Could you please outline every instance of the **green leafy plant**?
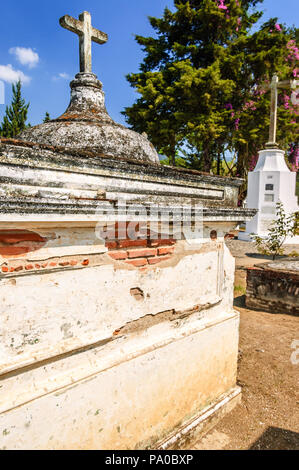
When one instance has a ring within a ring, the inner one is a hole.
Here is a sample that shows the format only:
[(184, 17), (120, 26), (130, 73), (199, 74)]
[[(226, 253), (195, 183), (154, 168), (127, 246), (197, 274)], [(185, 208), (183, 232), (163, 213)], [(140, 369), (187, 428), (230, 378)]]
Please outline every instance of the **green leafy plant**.
[(261, 237), (252, 233), (251, 236), (255, 242), (259, 253), (266, 255), (272, 256), (273, 261), (279, 255), (284, 255), (284, 250), (283, 245), (287, 237), (292, 237), (296, 235), (298, 231), (297, 218), (296, 213), (286, 214), (283, 204), (279, 201), (276, 205), (276, 219), (273, 221), (266, 237)]
[(49, 122), (51, 120), (50, 115), (47, 111), (45, 114), (45, 116), (43, 122), (44, 123)]

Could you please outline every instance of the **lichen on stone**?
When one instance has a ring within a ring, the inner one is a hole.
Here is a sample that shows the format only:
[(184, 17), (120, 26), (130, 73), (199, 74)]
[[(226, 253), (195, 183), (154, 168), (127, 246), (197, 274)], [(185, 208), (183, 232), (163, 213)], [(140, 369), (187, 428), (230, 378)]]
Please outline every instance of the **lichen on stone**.
[(70, 104), (65, 113), (57, 119), (24, 130), (17, 138), (23, 140), (52, 146), (78, 149), (100, 153), (108, 157), (115, 157), (126, 158), (146, 162), (159, 163), (159, 158), (156, 151), (145, 135), (141, 135), (121, 125), (114, 122), (107, 112), (101, 83), (93, 73), (78, 73), (71, 83), (71, 99)]

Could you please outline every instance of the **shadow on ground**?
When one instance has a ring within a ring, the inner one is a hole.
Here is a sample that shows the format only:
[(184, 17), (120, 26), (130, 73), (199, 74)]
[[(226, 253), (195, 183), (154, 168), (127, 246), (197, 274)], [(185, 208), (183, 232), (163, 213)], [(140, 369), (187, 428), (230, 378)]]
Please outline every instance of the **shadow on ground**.
[(241, 307), (245, 307), (245, 295), (242, 295), (234, 298), (234, 302), (233, 305), (238, 308), (238, 307), (240, 308)]
[(249, 450), (299, 450), (299, 433), (276, 427), (268, 427), (264, 433), (253, 443)]
[[(256, 253), (245, 253), (245, 257), (246, 256), (250, 258), (258, 259), (262, 259), (266, 260), (273, 261), (273, 257), (268, 255)], [(288, 258), (288, 256), (282, 255), (277, 255), (275, 258), (275, 260), (286, 259)]]

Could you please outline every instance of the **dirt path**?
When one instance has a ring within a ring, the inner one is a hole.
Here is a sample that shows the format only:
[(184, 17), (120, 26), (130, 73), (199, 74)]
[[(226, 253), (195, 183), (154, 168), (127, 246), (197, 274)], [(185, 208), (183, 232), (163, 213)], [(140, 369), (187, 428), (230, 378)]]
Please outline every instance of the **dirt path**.
[[(299, 318), (289, 315), (273, 314), (245, 309), (246, 272), (243, 268), (264, 261), (269, 258), (257, 256), (254, 244), (232, 240), (228, 244), (232, 254), (236, 257), (235, 306), (241, 316), (238, 374), (238, 383), (242, 388), (242, 402), (211, 431), (200, 440), (192, 442), (188, 445), (188, 449), (206, 450), (211, 449), (239, 450), (252, 449), (294, 449), (299, 450), (299, 365), (293, 365), (291, 361), (293, 351), (291, 347), (293, 340), (299, 340)], [(287, 252), (299, 251), (298, 245), (288, 247)]]

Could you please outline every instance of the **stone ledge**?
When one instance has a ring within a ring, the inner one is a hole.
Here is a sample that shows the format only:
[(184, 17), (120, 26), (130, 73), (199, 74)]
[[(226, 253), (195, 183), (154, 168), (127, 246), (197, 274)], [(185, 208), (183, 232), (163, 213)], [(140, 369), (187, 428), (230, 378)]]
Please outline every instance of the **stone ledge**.
[(10, 155), (12, 151), (17, 155), (23, 150), (24, 155), (20, 155), (26, 158), (26, 164), (29, 159), (37, 159), (37, 167), (40, 160), (61, 161), (66, 168), (69, 165), (79, 166), (81, 172), (88, 167), (99, 167), (119, 170), (129, 175), (133, 171), (137, 171), (142, 174), (168, 177), (173, 179), (175, 184), (175, 180), (184, 178), (188, 175), (188, 181), (205, 181), (211, 184), (224, 185), (240, 187), (243, 183), (243, 179), (212, 175), (196, 170), (184, 168), (161, 165), (157, 163), (139, 161), (128, 158), (113, 156), (115, 157), (107, 157), (102, 153), (83, 150), (48, 145), (14, 139), (9, 139), (0, 137), (0, 154), (7, 151)]
[[(296, 258), (287, 260), (265, 263), (259, 267), (247, 268), (247, 275), (246, 306), (252, 309), (266, 311), (272, 313), (299, 315), (298, 299), (299, 291), (299, 272), (298, 270), (299, 262)], [(286, 269), (289, 265), (290, 269)]]
[(175, 431), (165, 439), (157, 443), (154, 449), (161, 450), (175, 450), (184, 445), (189, 441), (196, 439), (197, 440), (204, 436), (208, 432), (228, 413), (232, 411), (234, 407), (241, 403), (241, 388), (237, 386), (229, 391), (227, 394), (222, 395), (218, 401), (212, 405), (207, 407), (200, 411), (200, 413)]

